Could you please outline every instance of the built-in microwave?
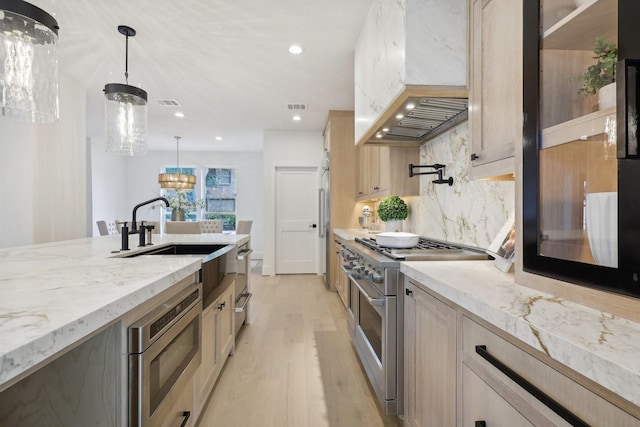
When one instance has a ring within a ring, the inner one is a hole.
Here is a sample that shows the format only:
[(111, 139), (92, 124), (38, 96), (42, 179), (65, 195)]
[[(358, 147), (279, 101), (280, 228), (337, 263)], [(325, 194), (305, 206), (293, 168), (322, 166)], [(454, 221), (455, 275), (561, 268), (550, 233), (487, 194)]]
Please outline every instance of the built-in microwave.
[(640, 297), (640, 135), (638, 128), (638, 112), (640, 105), (640, 26), (640, 3), (636, 0), (600, 0), (590, 1), (524, 0), (523, 126), (522, 201), (523, 267), (525, 271), (613, 292)]

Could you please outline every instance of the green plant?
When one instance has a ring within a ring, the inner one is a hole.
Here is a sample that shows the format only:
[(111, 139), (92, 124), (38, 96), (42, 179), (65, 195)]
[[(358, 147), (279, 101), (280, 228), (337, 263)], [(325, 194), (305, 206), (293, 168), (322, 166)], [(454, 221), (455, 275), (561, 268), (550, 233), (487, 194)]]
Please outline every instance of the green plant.
[(408, 208), (406, 204), (400, 197), (396, 196), (389, 196), (381, 201), (378, 206), (377, 210), (379, 218), (383, 221), (404, 220), (408, 217)]
[(615, 77), (617, 58), (617, 48), (615, 44), (608, 42), (601, 38), (596, 38), (596, 44), (594, 49), (596, 64), (589, 66), (584, 75), (579, 77), (583, 82), (583, 86), (579, 89), (578, 93), (585, 96), (596, 94), (599, 89), (615, 81)]

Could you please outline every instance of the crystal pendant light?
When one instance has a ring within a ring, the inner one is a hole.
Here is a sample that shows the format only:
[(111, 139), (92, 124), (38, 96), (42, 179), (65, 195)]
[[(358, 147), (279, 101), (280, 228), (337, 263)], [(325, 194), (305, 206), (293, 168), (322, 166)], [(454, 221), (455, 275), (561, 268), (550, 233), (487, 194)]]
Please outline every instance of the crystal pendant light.
[(59, 117), (58, 84), (58, 54), (57, 50), (58, 32), (58, 23), (50, 14), (31, 4), (21, 0), (0, 0), (0, 116), (36, 123), (49, 123), (57, 121)]
[(160, 184), (162, 189), (178, 189), (185, 190), (194, 188), (196, 182), (196, 178), (194, 175), (186, 174), (182, 174), (179, 164), (179, 144), (180, 136), (175, 136), (177, 148), (176, 173), (162, 173), (158, 175), (158, 181)]
[(128, 38), (135, 36), (136, 31), (128, 26), (120, 25), (117, 30), (126, 37), (125, 70), (125, 76), (126, 84), (111, 83), (105, 85), (104, 91), (105, 95), (105, 122), (107, 151), (121, 155), (138, 156), (147, 154), (147, 93), (143, 89), (128, 85)]

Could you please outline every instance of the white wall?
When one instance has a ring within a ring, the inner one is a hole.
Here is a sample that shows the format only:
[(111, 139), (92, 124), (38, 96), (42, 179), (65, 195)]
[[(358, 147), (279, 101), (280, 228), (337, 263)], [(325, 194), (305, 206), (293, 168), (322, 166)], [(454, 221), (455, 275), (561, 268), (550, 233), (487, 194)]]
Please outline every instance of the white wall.
[[(321, 132), (289, 132), (269, 131), (264, 133), (263, 156), (263, 180), (262, 184), (264, 197), (264, 250), (262, 274), (267, 275), (275, 275), (275, 253), (276, 249), (275, 232), (275, 203), (276, 191), (275, 184), (277, 167), (319, 167), (323, 158), (323, 137)], [(318, 239), (318, 254), (320, 254), (321, 239)]]
[[(160, 188), (157, 179), (163, 165), (174, 165), (176, 160), (176, 151), (152, 151), (141, 157), (122, 157), (105, 152), (104, 141), (93, 141), (92, 146), (94, 235), (99, 235), (94, 222), (98, 220), (121, 219), (131, 220), (133, 207), (139, 203), (160, 196)], [(262, 158), (262, 152), (197, 152), (180, 150), (180, 167), (196, 167), (197, 180), (196, 189), (197, 198), (202, 198), (201, 186), (203, 182), (201, 172), (203, 167), (235, 167), (237, 171), (238, 187), (237, 214), (239, 219), (253, 220), (252, 235), (253, 258), (261, 259), (263, 250), (263, 237)], [(161, 215), (160, 210), (142, 206), (137, 213), (137, 219), (152, 220), (159, 220)]]
[(86, 100), (84, 91), (78, 83), (60, 74), (59, 84), (60, 120), (52, 124), (32, 124), (0, 118), (0, 177), (2, 181), (0, 188), (0, 248), (37, 243), (86, 237), (88, 230), (86, 143)]

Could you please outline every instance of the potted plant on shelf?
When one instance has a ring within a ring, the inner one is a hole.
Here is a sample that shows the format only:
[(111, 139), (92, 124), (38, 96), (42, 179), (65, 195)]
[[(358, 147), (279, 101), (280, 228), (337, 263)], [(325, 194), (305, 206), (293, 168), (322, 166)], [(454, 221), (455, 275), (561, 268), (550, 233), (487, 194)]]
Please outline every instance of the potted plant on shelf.
[(385, 231), (402, 231), (402, 221), (408, 217), (408, 208), (406, 203), (398, 196), (389, 196), (381, 201), (378, 206), (377, 211), (379, 217), (381, 221), (385, 222)]
[(201, 199), (199, 200), (191, 199), (192, 195), (187, 193), (188, 192), (177, 190), (174, 196), (168, 198), (169, 202), (169, 206), (172, 210), (171, 217), (171, 221), (185, 221), (186, 214), (191, 212), (198, 208), (204, 207), (205, 201)]
[(594, 50), (596, 63), (588, 67), (584, 75), (579, 77), (583, 82), (583, 86), (579, 89), (578, 93), (585, 96), (598, 94), (598, 108), (602, 110), (610, 107), (615, 106), (616, 94), (615, 78), (617, 58), (617, 49), (616, 45), (601, 38), (597, 38)]

